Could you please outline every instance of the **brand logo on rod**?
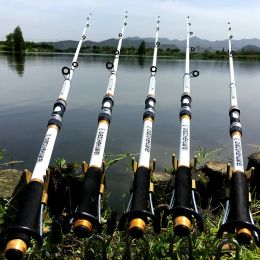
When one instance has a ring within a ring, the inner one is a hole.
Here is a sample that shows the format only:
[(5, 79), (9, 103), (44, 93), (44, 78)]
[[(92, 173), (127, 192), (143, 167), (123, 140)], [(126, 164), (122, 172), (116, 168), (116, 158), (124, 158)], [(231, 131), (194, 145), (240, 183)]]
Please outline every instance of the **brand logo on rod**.
[(238, 166), (243, 167), (242, 149), (241, 142), (239, 138), (234, 138), (234, 142), (235, 158), (235, 166)]
[(51, 135), (52, 134), (49, 134), (45, 136), (40, 152), (38, 157), (37, 162), (42, 162), (47, 148)]
[(95, 146), (94, 151), (94, 155), (99, 155), (100, 153), (102, 142), (104, 136), (105, 130), (105, 128), (100, 128), (98, 132), (98, 133)]
[(145, 146), (145, 150), (146, 152), (150, 152), (151, 146), (152, 130), (152, 128), (148, 126), (147, 125), (146, 132), (146, 137)]
[(189, 139), (189, 127), (184, 125), (183, 124), (182, 131), (182, 150), (186, 150), (187, 152), (188, 148), (189, 142), (188, 143)]

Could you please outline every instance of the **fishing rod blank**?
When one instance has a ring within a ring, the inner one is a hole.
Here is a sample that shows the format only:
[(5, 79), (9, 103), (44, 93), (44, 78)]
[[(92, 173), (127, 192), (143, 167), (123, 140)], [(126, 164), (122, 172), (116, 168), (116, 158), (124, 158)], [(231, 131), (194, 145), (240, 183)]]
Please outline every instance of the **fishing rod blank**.
[(79, 42), (70, 67), (63, 67), (62, 72), (65, 79), (59, 96), (54, 105), (51, 117), (48, 122), (48, 128), (41, 147), (33, 172), (30, 181), (26, 187), (24, 197), (25, 199), (18, 212), (13, 226), (7, 229), (7, 243), (5, 249), (5, 255), (7, 259), (21, 259), (30, 245), (31, 238), (34, 238), (40, 245), (42, 242), (42, 232), (39, 228), (39, 219), (41, 219), (40, 212), (42, 213), (47, 202), (46, 192), (44, 188), (44, 184), (46, 177), (46, 173), (51, 157), (57, 135), (61, 128), (63, 117), (67, 104), (67, 99), (74, 71), (78, 66), (77, 60), (82, 43), (86, 38), (86, 31), (89, 26), (89, 21), (91, 14), (88, 18)]
[(230, 108), (229, 112), (230, 122), (230, 136), (232, 139), (233, 153), (232, 170), (228, 166), (227, 178), (228, 176), (229, 194), (226, 204), (225, 211), (221, 226), (217, 234), (218, 237), (222, 237), (224, 232), (235, 234), (237, 241), (241, 244), (247, 244), (251, 242), (253, 238), (254, 238), (259, 247), (260, 243), (260, 231), (254, 223), (249, 205), (249, 195), (247, 175), (244, 170), (241, 139), (242, 135), (242, 126), (240, 122), (240, 110), (238, 107), (238, 102), (236, 90), (236, 86), (234, 73), (233, 58), (234, 51), (232, 49), (231, 41), (232, 39), (230, 23), (229, 24), (228, 32), (229, 56), (230, 78)]
[(176, 236), (188, 236), (191, 230), (193, 218), (197, 221), (198, 228), (201, 232), (203, 229), (203, 224), (202, 217), (198, 211), (195, 196), (195, 181), (192, 180), (191, 173), (192, 168), (190, 160), (190, 135), (191, 107), (190, 82), (190, 78), (199, 76), (199, 72), (195, 70), (191, 72), (189, 68), (190, 58), (190, 47), (189, 42), (191, 33), (190, 30), (190, 26), (189, 17), (187, 17), (187, 32), (186, 55), (185, 69), (183, 91), (181, 99), (181, 107), (179, 115), (181, 124), (180, 135), (179, 158), (178, 162), (173, 156), (173, 174), (175, 183), (168, 210), (165, 211), (164, 219), (165, 221), (167, 216), (171, 215), (173, 220), (174, 232)]
[(160, 220), (155, 216), (153, 204), (153, 184), (151, 180), (151, 175), (156, 165), (150, 166), (150, 158), (152, 134), (152, 127), (155, 116), (155, 105), (156, 101), (155, 96), (155, 86), (156, 84), (155, 77), (157, 70), (156, 61), (157, 63), (157, 55), (158, 47), (160, 44), (158, 40), (159, 28), (159, 17), (158, 17), (156, 29), (156, 33), (155, 42), (152, 65), (150, 69), (151, 73), (148, 94), (145, 101), (145, 108), (143, 116), (143, 129), (139, 160), (138, 167), (134, 167), (134, 181), (128, 208), (125, 214), (121, 218), (119, 222), (119, 229), (122, 230), (125, 228), (126, 221), (128, 221), (129, 227), (129, 234), (133, 237), (139, 238), (143, 236), (147, 222), (149, 217), (153, 222), (154, 230), (159, 233), (160, 229)]
[(108, 130), (110, 124), (114, 102), (114, 94), (116, 82), (116, 77), (121, 47), (125, 28), (127, 24), (127, 12), (126, 12), (121, 33), (119, 33), (119, 39), (117, 48), (114, 53), (115, 55), (114, 62), (109, 62), (105, 65), (111, 72), (106, 93), (103, 99), (102, 104), (101, 111), (98, 118), (98, 126), (93, 148), (89, 165), (85, 164), (84, 170), (85, 174), (83, 185), (82, 196), (75, 213), (71, 215), (73, 221), (74, 233), (80, 237), (86, 237), (92, 234), (93, 228), (96, 228), (99, 232), (101, 229), (101, 204), (105, 187), (104, 185), (105, 177), (103, 161), (105, 147)]

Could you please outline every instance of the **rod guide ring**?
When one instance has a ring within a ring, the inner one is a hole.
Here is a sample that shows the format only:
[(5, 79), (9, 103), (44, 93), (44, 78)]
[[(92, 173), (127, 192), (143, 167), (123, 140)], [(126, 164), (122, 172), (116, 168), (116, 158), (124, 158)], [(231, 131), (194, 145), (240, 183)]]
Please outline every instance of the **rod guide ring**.
[(69, 68), (65, 66), (65, 67), (62, 68), (62, 74), (65, 75), (69, 75), (70, 73), (70, 68)]
[(84, 34), (82, 37), (82, 40), (85, 40), (86, 38), (86, 36)]
[(113, 69), (114, 65), (113, 62), (110, 61), (106, 63), (106, 68), (109, 70)]
[(193, 35), (193, 32), (190, 32), (190, 35)]
[(114, 53), (116, 55), (120, 54), (119, 53), (119, 50), (115, 50)]
[(191, 51), (195, 51), (195, 47), (191, 47), (190, 49)]
[(77, 66), (78, 68), (78, 62), (74, 61), (73, 63), (72, 61), (72, 66), (76, 68)]
[(195, 77), (199, 76), (199, 71), (197, 70), (195, 70), (191, 72), (192, 76)]
[(152, 72), (156, 72), (157, 71), (157, 67), (155, 66), (151, 66), (150, 71)]
[(160, 42), (158, 40), (156, 43), (156, 46), (160, 46)]
[(127, 24), (127, 22), (124, 22), (125, 27)]
[(122, 33), (118, 33), (120, 34), (117, 36), (122, 37)]
[(234, 55), (235, 53), (234, 49), (233, 51), (232, 49), (230, 52), (231, 55)]

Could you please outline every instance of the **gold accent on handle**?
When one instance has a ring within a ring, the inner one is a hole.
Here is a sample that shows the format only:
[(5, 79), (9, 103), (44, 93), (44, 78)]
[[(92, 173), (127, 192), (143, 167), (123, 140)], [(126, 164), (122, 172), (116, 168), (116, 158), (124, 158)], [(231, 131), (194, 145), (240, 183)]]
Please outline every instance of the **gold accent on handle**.
[(195, 179), (192, 179), (192, 189), (194, 189), (195, 191), (196, 187), (196, 183)]
[(59, 132), (60, 129), (55, 125), (53, 124), (54, 125), (49, 125), (48, 128), (53, 128), (57, 130)]
[(154, 184), (151, 182), (150, 181), (149, 192), (155, 193), (154, 192)]
[(185, 233), (189, 231), (190, 231), (191, 227), (191, 221), (185, 216), (177, 216), (173, 221), (174, 229), (178, 228), (182, 228), (185, 232), (186, 231)]
[(253, 236), (251, 231), (247, 228), (241, 228), (236, 230), (236, 235), (237, 237), (242, 236), (246, 236), (251, 239), (250, 240), (251, 242), (252, 237)]
[(100, 185), (99, 193), (103, 195), (105, 191), (105, 185), (103, 183), (101, 184)]
[(89, 166), (87, 162), (83, 161), (82, 164), (82, 169), (84, 174), (86, 174), (87, 170), (88, 170)]
[(142, 231), (143, 232), (145, 231), (145, 227), (146, 225), (145, 221), (140, 218), (134, 218), (136, 219), (132, 219), (130, 222), (129, 229), (130, 230), (134, 228), (136, 228)]
[(74, 229), (78, 227), (82, 227), (86, 228), (89, 232), (91, 232), (93, 227), (92, 223), (87, 220), (83, 219), (77, 219), (79, 220), (75, 220), (73, 224)]
[(37, 178), (32, 178), (34, 179), (30, 179), (30, 182), (40, 182), (38, 183), (44, 184), (44, 183), (41, 179)]
[(22, 252), (23, 256), (26, 253), (27, 247), (26, 243), (23, 240), (19, 239), (12, 239), (14, 240), (10, 240), (7, 244), (4, 251), (4, 253), (5, 255), (7, 251), (12, 250), (17, 250), (21, 252)]

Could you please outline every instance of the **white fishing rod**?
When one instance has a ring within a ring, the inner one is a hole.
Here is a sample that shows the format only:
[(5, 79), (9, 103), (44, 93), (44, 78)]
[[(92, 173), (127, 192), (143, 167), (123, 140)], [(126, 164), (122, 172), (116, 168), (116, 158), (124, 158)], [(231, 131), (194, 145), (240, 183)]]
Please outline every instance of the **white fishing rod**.
[[(43, 191), (46, 174), (54, 147), (57, 135), (61, 128), (64, 113), (66, 109), (68, 96), (74, 71), (78, 66), (77, 58), (83, 42), (86, 38), (86, 31), (89, 26), (90, 15), (88, 18), (79, 42), (70, 67), (63, 67), (62, 72), (65, 79), (59, 96), (54, 105), (50, 120), (48, 122), (48, 127), (30, 180), (25, 190), (24, 201), (18, 211), (14, 225), (7, 230), (7, 243), (5, 249), (5, 255), (7, 259), (21, 259), (29, 247), (31, 238), (34, 238), (40, 245), (42, 240), (42, 231), (38, 230), (40, 225), (38, 220), (41, 219), (41, 214), (47, 202), (46, 192)], [(45, 200), (41, 200), (43, 196)]]
[[(187, 17), (186, 55), (185, 66), (185, 70), (183, 84), (183, 93), (181, 99), (181, 107), (179, 115), (180, 117), (180, 135), (179, 158), (178, 162), (173, 156), (173, 165), (174, 187), (168, 209), (165, 213), (164, 220), (166, 220), (167, 216), (171, 215), (173, 221), (174, 233), (177, 236), (189, 236), (192, 226), (192, 222), (195, 220), (200, 231), (203, 231), (203, 225), (202, 216), (199, 214), (195, 198), (195, 188), (194, 182), (192, 179), (191, 172), (192, 168), (190, 160), (190, 126), (192, 113), (191, 112), (191, 100), (192, 102), (190, 87), (190, 77), (197, 77), (200, 73), (196, 70), (190, 72), (190, 50), (194, 51), (194, 47), (190, 48), (190, 36), (193, 34), (190, 30), (191, 23), (189, 21), (189, 17)], [(191, 241), (189, 242), (190, 254), (192, 253), (191, 246)]]
[(89, 165), (85, 164), (84, 171), (86, 175), (84, 180), (81, 200), (78, 205), (76, 212), (72, 215), (73, 219), (73, 225), (75, 234), (80, 237), (85, 237), (93, 233), (92, 232), (93, 228), (101, 229), (101, 202), (104, 191), (104, 171), (103, 162), (106, 140), (111, 119), (114, 102), (114, 97), (119, 59), (123, 37), (126, 25), (127, 25), (127, 11), (126, 13), (121, 32), (119, 35), (119, 39), (117, 48), (114, 53), (115, 55), (114, 62), (107, 62), (106, 67), (111, 72), (106, 93), (103, 99), (102, 104), (101, 111), (98, 118), (98, 126)]
[[(232, 39), (230, 22), (228, 24), (228, 34), (229, 56), (230, 80), (230, 108), (229, 112), (230, 122), (230, 136), (232, 140), (233, 153), (232, 168), (228, 167), (228, 173), (227, 171), (229, 186), (229, 195), (227, 200), (222, 224), (216, 236), (221, 237), (224, 232), (235, 234), (236, 239), (239, 244), (247, 244), (251, 242), (254, 237), (256, 244), (260, 245), (259, 236), (260, 238), (260, 230), (255, 226), (250, 209), (249, 194), (247, 175), (244, 169), (241, 136), (242, 138), (242, 126), (240, 122), (240, 110), (238, 107), (238, 101), (236, 89), (233, 60), (234, 51), (232, 49)], [(230, 243), (230, 240), (226, 240), (224, 239), (220, 245), (219, 252), (225, 243)], [(235, 246), (237, 246), (237, 242), (233, 242)]]
[(157, 56), (158, 48), (160, 44), (158, 40), (160, 17), (158, 17), (156, 28), (155, 43), (154, 48), (152, 65), (150, 69), (151, 75), (150, 77), (148, 94), (145, 101), (145, 108), (143, 116), (143, 129), (140, 153), (139, 162), (134, 169), (134, 181), (130, 199), (126, 213), (121, 218), (119, 224), (119, 229), (121, 230), (125, 229), (125, 225), (127, 220), (129, 225), (129, 234), (134, 237), (142, 237), (145, 231), (147, 217), (153, 221), (153, 225), (156, 232), (159, 232), (160, 228), (160, 221), (155, 216), (152, 197), (153, 189), (153, 184), (151, 180), (151, 175), (154, 168), (154, 164), (151, 169), (150, 163), (150, 159), (152, 135), (152, 128), (155, 116), (155, 105), (156, 101), (155, 96), (155, 92), (156, 82), (155, 77), (157, 70)]

